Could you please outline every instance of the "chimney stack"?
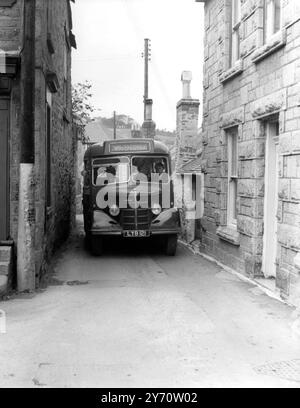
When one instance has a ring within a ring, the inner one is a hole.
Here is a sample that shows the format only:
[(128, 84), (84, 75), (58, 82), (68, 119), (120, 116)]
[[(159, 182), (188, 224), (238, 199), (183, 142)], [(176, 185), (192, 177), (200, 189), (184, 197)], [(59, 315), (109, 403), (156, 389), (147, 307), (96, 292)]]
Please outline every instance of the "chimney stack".
[(154, 139), (156, 134), (156, 125), (154, 121), (152, 119), (152, 114), (153, 100), (148, 98), (145, 102), (145, 120), (142, 126), (142, 134), (143, 138), (149, 138)]
[(193, 78), (192, 77), (192, 72), (190, 71), (183, 71), (181, 77), (181, 79), (183, 87), (183, 94), (182, 99), (191, 99), (191, 82)]
[(177, 172), (183, 164), (190, 159), (196, 156), (196, 149), (198, 129), (198, 120), (200, 103), (198, 99), (193, 99), (191, 96), (191, 90), (192, 72), (188, 71), (183, 71), (181, 77), (183, 92), (182, 98), (177, 105), (177, 123), (176, 146), (176, 159), (175, 168)]

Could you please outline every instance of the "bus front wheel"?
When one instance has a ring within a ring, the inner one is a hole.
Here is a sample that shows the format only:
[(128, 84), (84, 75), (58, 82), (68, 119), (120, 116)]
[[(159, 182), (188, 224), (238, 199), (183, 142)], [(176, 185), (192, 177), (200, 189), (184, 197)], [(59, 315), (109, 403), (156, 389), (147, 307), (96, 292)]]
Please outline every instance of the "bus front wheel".
[(178, 239), (177, 235), (168, 235), (166, 238), (166, 254), (169, 256), (174, 256), (176, 255)]
[(90, 241), (91, 243), (91, 251), (94, 256), (101, 256), (103, 252), (103, 238), (98, 236), (92, 236)]

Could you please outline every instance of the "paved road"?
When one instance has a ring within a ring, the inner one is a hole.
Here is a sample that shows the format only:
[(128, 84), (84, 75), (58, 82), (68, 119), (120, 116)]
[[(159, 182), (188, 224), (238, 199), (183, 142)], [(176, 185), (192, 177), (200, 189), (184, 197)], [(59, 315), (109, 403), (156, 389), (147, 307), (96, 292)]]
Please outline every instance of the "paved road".
[(55, 262), (55, 277), (48, 288), (35, 295), (22, 295), (0, 305), (7, 315), (7, 334), (0, 334), (0, 387), (6, 387), (177, 387), (300, 387), (300, 339), (291, 329), (293, 309), (279, 302), (269, 298), (258, 288), (242, 281), (201, 257), (194, 255), (181, 246), (176, 258), (167, 258), (156, 248), (138, 247), (134, 240), (126, 249), (117, 247), (100, 258), (92, 258), (83, 248), (81, 234), (72, 239)]

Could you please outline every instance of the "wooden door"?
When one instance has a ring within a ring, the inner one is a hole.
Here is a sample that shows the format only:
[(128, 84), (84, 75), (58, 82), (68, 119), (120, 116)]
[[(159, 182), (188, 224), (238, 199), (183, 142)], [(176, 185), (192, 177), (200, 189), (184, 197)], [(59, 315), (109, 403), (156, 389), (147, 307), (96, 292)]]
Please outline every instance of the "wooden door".
[(264, 242), (263, 265), (263, 272), (266, 277), (276, 277), (277, 240), (277, 232), (278, 222), (277, 218), (278, 200), (278, 185), (279, 179), (278, 175), (279, 169), (278, 164), (279, 160), (278, 149), (278, 145), (279, 141), (278, 136), (278, 122), (272, 122), (267, 124), (266, 156), (265, 175), (265, 185), (264, 228)]
[(0, 242), (8, 239), (9, 232), (8, 229), (9, 222), (8, 221), (9, 216), (8, 205), (8, 164), (8, 151), (9, 129), (9, 101), (6, 99), (0, 99)]

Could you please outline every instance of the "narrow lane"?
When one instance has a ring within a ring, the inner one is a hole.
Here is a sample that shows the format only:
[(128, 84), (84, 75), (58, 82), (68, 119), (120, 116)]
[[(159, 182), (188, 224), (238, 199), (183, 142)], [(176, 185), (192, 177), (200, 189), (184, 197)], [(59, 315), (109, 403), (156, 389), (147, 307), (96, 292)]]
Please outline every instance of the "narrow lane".
[(23, 295), (7, 302), (0, 303), (0, 308), (7, 314), (7, 334), (0, 334), (0, 387), (7, 387), (188, 387), (233, 387), (238, 386), (300, 387), (300, 339), (291, 329), (293, 309), (268, 297), (253, 285), (244, 282), (199, 256), (195, 256), (182, 246), (175, 258), (166, 257), (156, 248), (149, 248), (130, 243), (126, 248), (107, 249), (103, 258), (93, 258), (83, 248), (81, 232), (71, 240), (54, 264), (55, 275), (48, 289), (35, 295)]

